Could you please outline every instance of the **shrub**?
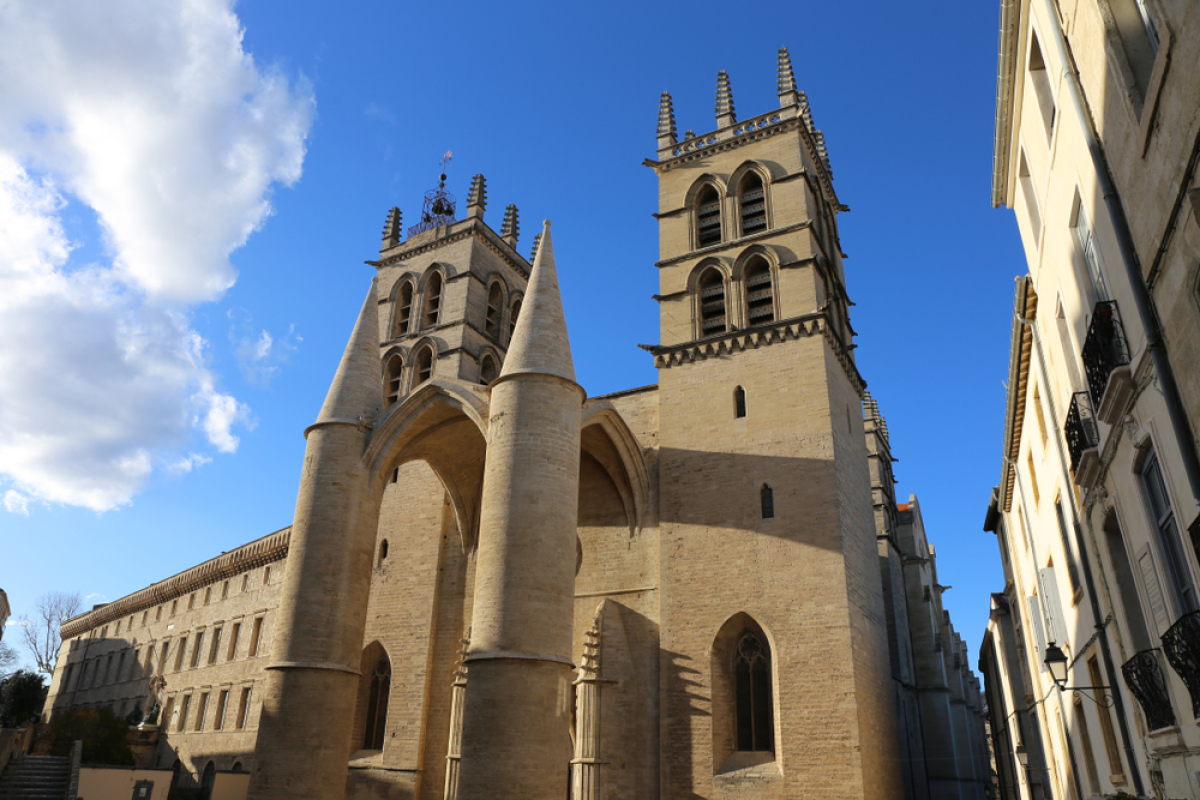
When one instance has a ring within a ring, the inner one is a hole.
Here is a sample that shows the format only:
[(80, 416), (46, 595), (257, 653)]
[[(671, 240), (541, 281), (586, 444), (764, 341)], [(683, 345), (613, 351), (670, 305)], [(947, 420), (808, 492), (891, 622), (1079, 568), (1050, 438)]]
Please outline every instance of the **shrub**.
[(82, 762), (91, 764), (133, 765), (132, 752), (127, 741), (128, 725), (108, 708), (94, 709), (79, 709), (60, 715), (50, 726), (48, 737), (51, 741), (51, 755), (70, 755), (74, 740), (83, 741)]

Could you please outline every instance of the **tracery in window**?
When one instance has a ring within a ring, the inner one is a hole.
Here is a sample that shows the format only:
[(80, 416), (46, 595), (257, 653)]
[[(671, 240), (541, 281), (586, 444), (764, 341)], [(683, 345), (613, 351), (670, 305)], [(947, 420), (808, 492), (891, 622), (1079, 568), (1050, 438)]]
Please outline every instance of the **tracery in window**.
[(742, 751), (774, 751), (773, 737), (772, 686), (770, 652), (764, 641), (754, 631), (746, 630), (739, 640), (736, 648), (734, 668), (736, 688), (735, 693), (737, 736), (737, 750)]
[(739, 209), (741, 217), (741, 231), (743, 236), (766, 230), (767, 226), (765, 195), (763, 183), (759, 175), (754, 172), (749, 172), (741, 181), (738, 192), (739, 200)]
[(405, 281), (400, 290), (398, 298), (398, 311), (396, 329), (394, 335), (397, 337), (402, 336), (409, 331), (414, 294), (414, 289), (413, 284), (409, 281)]
[(392, 356), (387, 363), (385, 381), (386, 405), (389, 406), (399, 401), (401, 394), (401, 385), (403, 365), (402, 359), (398, 354)]
[(769, 262), (761, 256), (755, 256), (747, 265), (745, 272), (745, 283), (747, 306), (747, 321), (751, 325), (774, 321), (775, 316), (771, 268)]
[(698, 193), (695, 203), (698, 247), (704, 247), (722, 242), (720, 197), (713, 185), (707, 185)]
[(391, 672), (390, 663), (386, 655), (382, 654), (370, 679), (366, 723), (363, 742), (363, 749), (372, 750), (382, 750), (387, 719)]
[(435, 271), (431, 276), (425, 290), (426, 297), (424, 315), (422, 323), (423, 329), (435, 326), (439, 323), (443, 284), (441, 274)]
[(494, 282), (491, 286), (489, 291), (485, 323), (485, 335), (495, 338), (499, 335), (503, 300), (501, 288), (499, 282)]
[(726, 294), (724, 277), (720, 271), (715, 268), (710, 268), (702, 275), (698, 284), (700, 300), (701, 335), (705, 336), (718, 333), (723, 333), (727, 330), (726, 309)]

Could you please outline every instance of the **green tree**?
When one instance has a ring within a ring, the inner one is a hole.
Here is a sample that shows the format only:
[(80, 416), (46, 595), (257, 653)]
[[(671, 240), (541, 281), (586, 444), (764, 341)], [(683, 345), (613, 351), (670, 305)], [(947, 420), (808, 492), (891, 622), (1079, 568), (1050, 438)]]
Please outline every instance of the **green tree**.
[(0, 681), (0, 727), (14, 727), (28, 723), (31, 719), (39, 717), (46, 697), (47, 688), (44, 676), (30, 670), (19, 670)]
[(133, 765), (133, 756), (127, 738), (129, 729), (127, 724), (108, 708), (74, 710), (58, 716), (50, 726), (48, 737), (51, 741), (51, 755), (70, 755), (74, 740), (83, 741), (82, 762), (90, 764)]

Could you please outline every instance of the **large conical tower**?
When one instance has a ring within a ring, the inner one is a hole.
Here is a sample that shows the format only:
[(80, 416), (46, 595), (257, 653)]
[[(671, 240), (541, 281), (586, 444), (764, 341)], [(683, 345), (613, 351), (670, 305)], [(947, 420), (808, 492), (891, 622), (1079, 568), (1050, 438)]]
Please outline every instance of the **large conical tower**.
[[(659, 185), (661, 345), (651, 348), (659, 369), (660, 475), (661, 541), (661, 648), (667, 654), (661, 700), (663, 797), (730, 796), (749, 769), (779, 797), (887, 799), (899, 790), (887, 643), (861, 405), (865, 385), (855, 365), (836, 215), (846, 210), (835, 193), (823, 135), (814, 126), (805, 93), (797, 91), (787, 50), (779, 51), (778, 108), (737, 120), (730, 75), (717, 75), (716, 128), (676, 137), (671, 97), (660, 98), (655, 169)], [(744, 667), (770, 677), (759, 683), (734, 675)]]

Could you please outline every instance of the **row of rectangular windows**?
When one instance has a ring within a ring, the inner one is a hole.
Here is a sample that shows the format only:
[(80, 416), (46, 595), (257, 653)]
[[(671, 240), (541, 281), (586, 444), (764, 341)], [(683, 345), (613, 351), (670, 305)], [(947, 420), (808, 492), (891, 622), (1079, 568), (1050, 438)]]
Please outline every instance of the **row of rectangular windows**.
[[(129, 680), (139, 677), (136, 673), (140, 658), (141, 647), (134, 647), (127, 677), (123, 677), (128, 650), (83, 662), (79, 675), (78, 690)], [(213, 627), (213, 635), (209, 646), (206, 665), (217, 664), (222, 649), (221, 642), (224, 630), (223, 624)], [(259, 616), (254, 619), (247, 657), (257, 657), (259, 653), (264, 616)], [(195, 637), (189, 668), (199, 668), (204, 650), (205, 631), (201, 628)], [(236, 657), (242, 623), (237, 621), (231, 625), (231, 631), (225, 661), (233, 661)], [(183, 670), (189, 636), (185, 635), (179, 639), (175, 649), (175, 673)], [(154, 674), (155, 644), (150, 644), (147, 650), (142, 672), (144, 678)], [(170, 649), (170, 640), (166, 639), (162, 644), (157, 666), (159, 674), (164, 674)], [(75, 664), (67, 664), (63, 681), (63, 691), (70, 691)], [(101, 661), (104, 661), (103, 680), (100, 679)], [(117, 669), (113, 671), (114, 656), (118, 656)]]
[[(126, 632), (133, 629), (136, 615), (132, 613), (127, 620), (118, 620), (115, 625), (114, 636), (120, 636), (124, 623)], [(109, 625), (105, 625), (100, 628), (92, 630), (85, 638), (92, 639), (103, 639), (108, 638)], [(248, 592), (253, 571), (242, 575), (241, 588), (240, 593)], [(230, 595), (231, 580), (225, 580), (222, 587), (220, 600), (226, 600)], [(204, 592), (203, 605), (207, 606), (213, 601), (213, 586), (208, 586)], [(263, 571), (262, 585), (269, 585), (271, 577), (272, 568), (269, 564)], [(189, 594), (187, 609), (189, 611), (194, 609), (196, 605), (197, 592)], [(177, 616), (179, 600), (175, 599), (171, 602), (169, 616)], [(155, 610), (155, 616), (154, 621), (161, 621), (163, 614), (164, 605), (159, 605)], [(149, 610), (142, 612), (141, 625), (146, 626), (149, 622)]]
[[(238, 731), (247, 727), (251, 706), (252, 688), (248, 686), (241, 688), (238, 701), (238, 706), (232, 728)], [(229, 706), (230, 689), (220, 689), (217, 704), (211, 726), (212, 730), (226, 730), (226, 719)], [(199, 694), (197, 705), (197, 713), (190, 729), (194, 732), (200, 732), (204, 730), (211, 691), (204, 691)], [(174, 726), (175, 732), (183, 732), (187, 730), (188, 720), (192, 704), (193, 694), (189, 692), (182, 695), (179, 717)], [(169, 729), (172, 723), (172, 717), (176, 697), (168, 697), (162, 720), (162, 727)]]

